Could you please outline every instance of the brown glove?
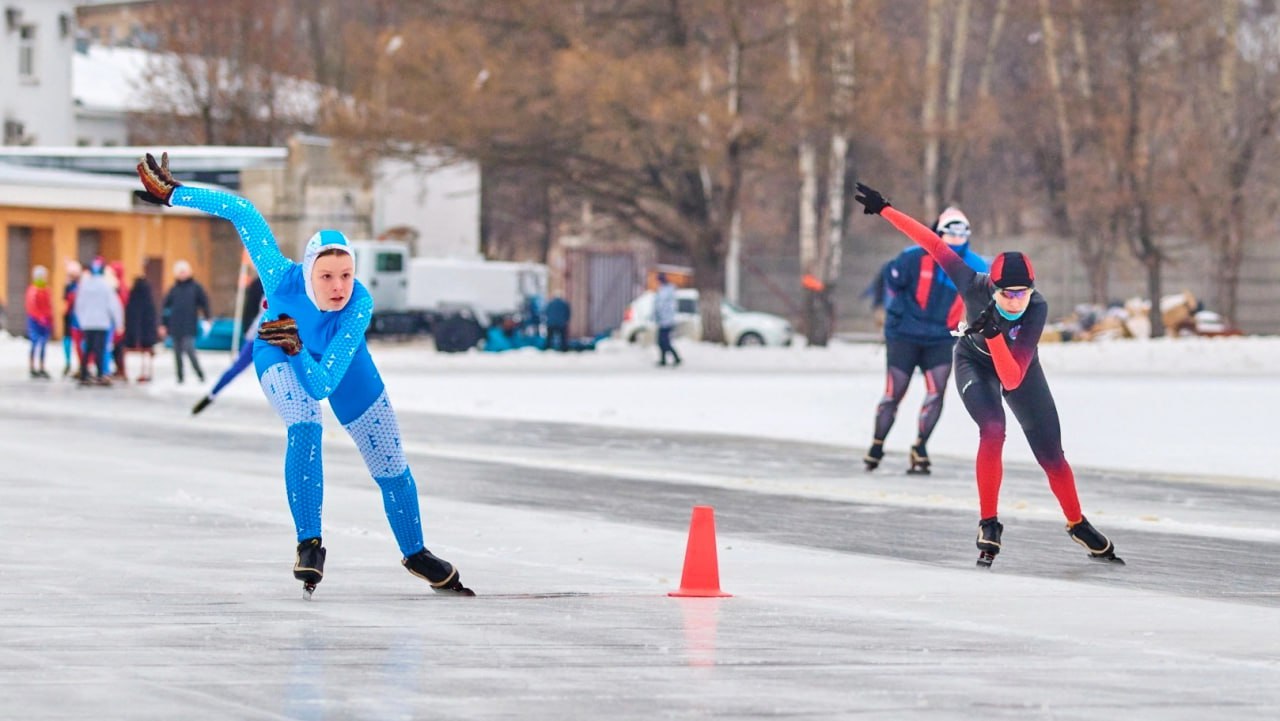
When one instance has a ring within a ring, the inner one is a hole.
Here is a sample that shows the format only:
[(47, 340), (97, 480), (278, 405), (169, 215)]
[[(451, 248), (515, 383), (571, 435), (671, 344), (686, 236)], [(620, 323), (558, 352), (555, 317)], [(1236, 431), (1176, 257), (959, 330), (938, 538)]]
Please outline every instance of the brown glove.
[(283, 315), (278, 319), (264, 322), (259, 326), (258, 337), (265, 342), (281, 349), (289, 356), (297, 355), (303, 348), (298, 332), (296, 322), (289, 315)]
[(143, 201), (159, 205), (171, 205), (171, 197), (175, 189), (183, 184), (174, 179), (169, 170), (167, 152), (164, 152), (159, 163), (150, 152), (137, 164), (136, 168), (145, 190), (141, 191), (135, 191), (135, 196)]

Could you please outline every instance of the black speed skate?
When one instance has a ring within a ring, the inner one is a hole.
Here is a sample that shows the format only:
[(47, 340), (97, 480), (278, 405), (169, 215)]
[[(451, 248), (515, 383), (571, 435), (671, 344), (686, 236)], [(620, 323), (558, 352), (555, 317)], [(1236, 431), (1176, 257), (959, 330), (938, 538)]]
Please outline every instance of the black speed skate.
[(1093, 560), (1108, 562), (1124, 565), (1124, 561), (1115, 555), (1114, 547), (1107, 537), (1097, 530), (1087, 519), (1082, 516), (1080, 521), (1073, 525), (1068, 525), (1066, 529), (1071, 538), (1085, 548)]
[(428, 549), (424, 549), (408, 557), (402, 559), (402, 564), (412, 574), (426, 580), (437, 593), (446, 594), (450, 593), (462, 596), (475, 596), (474, 592), (461, 584), (459, 575), (455, 567), (450, 563), (433, 555)]
[(995, 557), (1001, 551), (1001, 538), (1003, 526), (995, 516), (980, 520), (976, 544), (980, 552), (976, 565), (981, 568), (990, 568)]
[(298, 544), (296, 561), (293, 571), (295, 578), (303, 582), (303, 595), (304, 599), (310, 600), (318, 583), (322, 580), (326, 551), (319, 536), (304, 540)]
[(867, 471), (873, 471), (878, 467), (884, 455), (882, 440), (875, 440), (872, 445), (864, 457), (863, 460)]
[(929, 475), (931, 463), (924, 445), (921, 442), (911, 447), (910, 452), (910, 465), (906, 473), (912, 475)]

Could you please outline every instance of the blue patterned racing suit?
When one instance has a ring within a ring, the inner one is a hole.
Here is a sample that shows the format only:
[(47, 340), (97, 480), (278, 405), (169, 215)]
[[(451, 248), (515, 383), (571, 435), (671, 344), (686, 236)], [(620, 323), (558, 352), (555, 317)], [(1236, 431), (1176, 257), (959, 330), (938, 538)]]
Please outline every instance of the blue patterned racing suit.
[(311, 271), (318, 254), (329, 249), (350, 250), (344, 235), (331, 229), (315, 234), (307, 243), (302, 264), (283, 256), (264, 218), (247, 200), (231, 194), (209, 189), (179, 186), (172, 195), (171, 204), (199, 209), (232, 222), (261, 278), (268, 307), (264, 320), (274, 320), (285, 314), (295, 319), (304, 351), (292, 356), (260, 339), (253, 341), (253, 360), (263, 391), (287, 427), (285, 470), (286, 488), (299, 542), (321, 536), (323, 485), (321, 400), (328, 399), (334, 415), (356, 443), (370, 473), (381, 489), (385, 512), (402, 554), (407, 558), (424, 548), (416, 485), (403, 451), (397, 420), (364, 339), (374, 309), (371, 295), (357, 280), (347, 305), (339, 311), (319, 311), (311, 286)]

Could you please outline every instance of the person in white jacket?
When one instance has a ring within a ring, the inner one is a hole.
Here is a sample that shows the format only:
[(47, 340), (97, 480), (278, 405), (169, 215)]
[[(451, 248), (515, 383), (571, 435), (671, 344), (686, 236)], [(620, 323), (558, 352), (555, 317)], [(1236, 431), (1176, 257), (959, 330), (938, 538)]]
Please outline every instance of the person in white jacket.
[[(75, 314), (84, 337), (85, 355), (80, 370), (80, 384), (110, 385), (110, 380), (105, 373), (105, 357), (107, 345), (107, 336), (111, 328), (122, 328), (124, 323), (123, 310), (116, 289), (112, 288), (104, 274), (105, 262), (100, 256), (91, 263), (90, 272), (83, 275), (77, 287), (75, 303)], [(95, 364), (96, 375), (92, 382), (89, 378), (88, 367), (91, 360)]]
[(655, 293), (654, 312), (654, 320), (658, 330), (658, 345), (660, 353), (659, 366), (667, 366), (667, 354), (671, 355), (675, 366), (681, 365), (681, 359), (671, 343), (671, 334), (676, 324), (677, 306), (675, 287), (664, 273), (658, 273), (657, 278), (659, 284)]

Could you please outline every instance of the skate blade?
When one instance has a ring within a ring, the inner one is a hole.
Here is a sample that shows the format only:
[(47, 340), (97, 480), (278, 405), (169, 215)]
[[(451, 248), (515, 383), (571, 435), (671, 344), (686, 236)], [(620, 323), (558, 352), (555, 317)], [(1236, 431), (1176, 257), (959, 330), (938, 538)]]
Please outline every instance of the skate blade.
[(1104, 563), (1123, 566), (1126, 565), (1125, 561), (1117, 556), (1112, 555), (1108, 557), (1104, 556), (1090, 556), (1091, 560), (1101, 563)]
[(438, 594), (449, 596), (473, 597), (477, 596), (474, 591), (460, 584), (443, 587), (433, 587), (433, 591)]
[(976, 567), (983, 569), (991, 569), (994, 558), (994, 555), (982, 553), (976, 561)]
[(906, 471), (907, 475), (931, 475), (931, 469), (927, 467), (918, 468), (912, 467), (914, 468), (910, 468)]
[(312, 600), (312, 595), (316, 589), (316, 585), (308, 583), (303, 585), (303, 599), (308, 601)]

